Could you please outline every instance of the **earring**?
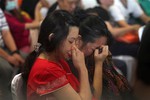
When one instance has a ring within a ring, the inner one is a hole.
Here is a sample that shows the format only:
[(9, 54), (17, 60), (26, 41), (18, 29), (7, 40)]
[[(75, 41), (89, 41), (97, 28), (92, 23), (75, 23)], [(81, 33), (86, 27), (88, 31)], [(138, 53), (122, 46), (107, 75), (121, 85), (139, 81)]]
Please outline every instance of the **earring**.
[(52, 37), (53, 39), (54, 33), (52, 33), (50, 34), (49, 35), (48, 39), (49, 37), (49, 41), (51, 41)]

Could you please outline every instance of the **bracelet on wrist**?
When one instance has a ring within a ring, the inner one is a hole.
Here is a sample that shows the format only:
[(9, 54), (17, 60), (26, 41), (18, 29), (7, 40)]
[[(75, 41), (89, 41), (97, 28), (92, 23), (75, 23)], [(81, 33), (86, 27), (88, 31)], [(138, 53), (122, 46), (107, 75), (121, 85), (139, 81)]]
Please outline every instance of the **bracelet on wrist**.
[(19, 50), (14, 50), (16, 51), (11, 52), (11, 55), (16, 54), (14, 53), (20, 54)]

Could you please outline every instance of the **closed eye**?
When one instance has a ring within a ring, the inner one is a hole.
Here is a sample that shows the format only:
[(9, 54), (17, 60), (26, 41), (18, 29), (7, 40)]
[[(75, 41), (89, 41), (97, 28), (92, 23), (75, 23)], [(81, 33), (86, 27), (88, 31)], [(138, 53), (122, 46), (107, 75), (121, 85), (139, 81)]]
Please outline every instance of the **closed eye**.
[(74, 43), (74, 40), (69, 40), (70, 45), (71, 44)]

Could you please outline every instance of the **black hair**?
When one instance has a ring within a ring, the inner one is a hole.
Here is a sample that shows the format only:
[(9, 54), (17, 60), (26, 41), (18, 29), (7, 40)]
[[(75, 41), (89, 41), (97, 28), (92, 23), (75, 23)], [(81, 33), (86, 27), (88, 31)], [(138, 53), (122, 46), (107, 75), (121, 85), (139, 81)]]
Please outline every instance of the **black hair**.
[(5, 10), (5, 6), (6, 0), (0, 0), (0, 8), (4, 11)]
[(109, 13), (104, 9), (101, 7), (93, 7), (95, 8), (90, 8), (86, 10), (86, 13), (91, 14), (93, 14), (94, 16), (94, 14), (100, 17), (105, 21), (109, 21), (110, 19)]
[(96, 0), (98, 4), (101, 4), (100, 0)]
[(85, 12), (87, 11), (81, 10), (76, 12), (75, 11), (75, 15), (78, 20), (79, 25), (80, 23), (79, 28), (79, 34), (81, 35), (82, 39), (82, 40), (85, 46), (88, 42), (95, 42), (95, 38), (96, 39), (102, 36), (106, 36), (108, 39), (107, 43), (108, 43), (109, 46), (111, 44), (113, 40), (112, 36), (107, 27), (105, 23), (102, 18), (99, 17), (95, 15), (90, 15)]
[[(59, 49), (60, 46), (62, 41), (68, 36), (69, 31), (69, 27), (72, 26), (77, 26), (76, 22), (71, 14), (66, 11), (62, 10), (57, 10), (52, 13), (46, 16), (46, 17), (42, 23), (40, 29), (38, 41), (41, 45), (39, 48), (38, 52), (34, 51), (27, 57), (25, 63), (22, 76), (23, 76), (24, 79), (27, 83), (28, 77), (28, 76), (33, 65), (36, 59), (40, 54), (40, 53), (44, 52), (48, 52), (48, 53), (56, 50)], [(53, 35), (51, 39), (49, 41), (49, 35), (52, 34), (53, 32)]]

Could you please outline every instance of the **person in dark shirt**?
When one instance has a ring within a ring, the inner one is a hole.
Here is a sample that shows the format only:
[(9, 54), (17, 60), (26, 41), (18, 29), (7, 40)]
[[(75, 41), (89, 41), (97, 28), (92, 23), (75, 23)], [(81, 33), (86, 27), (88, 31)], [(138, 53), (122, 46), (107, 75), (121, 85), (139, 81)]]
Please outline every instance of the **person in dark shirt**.
[(30, 16), (33, 20), (35, 16), (34, 15), (35, 8), (37, 3), (38, 3), (39, 0), (23, 0), (22, 3), (21, 8), (22, 10), (27, 12)]
[(149, 60), (150, 58), (150, 52), (149, 54), (150, 48), (150, 33), (149, 35), (150, 29), (150, 22), (147, 24), (146, 25), (144, 29), (141, 42), (140, 47), (138, 53), (138, 61), (137, 74), (137, 78), (145, 83), (145, 84), (150, 85), (150, 76), (149, 78), (150, 74), (149, 72), (150, 68), (149, 66), (150, 64)]

